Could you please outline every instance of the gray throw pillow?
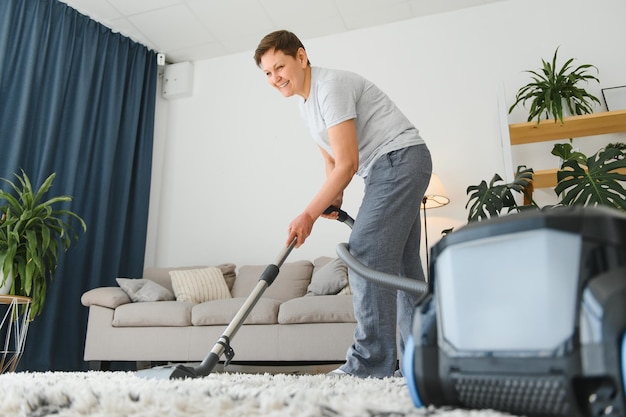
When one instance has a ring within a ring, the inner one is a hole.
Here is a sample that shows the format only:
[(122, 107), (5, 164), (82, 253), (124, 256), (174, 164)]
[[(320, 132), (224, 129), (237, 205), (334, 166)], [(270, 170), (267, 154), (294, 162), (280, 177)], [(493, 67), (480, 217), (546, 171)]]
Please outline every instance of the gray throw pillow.
[(344, 262), (340, 258), (335, 258), (329, 262), (313, 274), (310, 285), (308, 287), (306, 296), (321, 295), (334, 295), (340, 292), (348, 283), (348, 269)]
[(163, 301), (171, 301), (175, 299), (174, 295), (166, 288), (148, 279), (140, 279), (118, 278), (116, 280), (118, 284), (131, 299), (134, 302)]

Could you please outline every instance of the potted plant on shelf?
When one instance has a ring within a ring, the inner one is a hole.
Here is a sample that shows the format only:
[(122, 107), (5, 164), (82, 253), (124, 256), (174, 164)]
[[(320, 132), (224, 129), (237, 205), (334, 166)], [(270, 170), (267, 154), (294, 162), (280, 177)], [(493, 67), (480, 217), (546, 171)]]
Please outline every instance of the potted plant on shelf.
[[(622, 143), (609, 144), (589, 157), (579, 151), (573, 151), (571, 143), (554, 144), (551, 154), (561, 158), (563, 162), (557, 173), (558, 182), (554, 191), (560, 199), (555, 206), (592, 205), (601, 205), (611, 207), (626, 212), (626, 191), (621, 182), (626, 181), (626, 175), (617, 171), (626, 169), (626, 145)], [(478, 185), (468, 186), (467, 191), (469, 198), (465, 208), (469, 207), (468, 218), (469, 222), (482, 220), (500, 215), (504, 209), (505, 213), (540, 208), (530, 196), (528, 187), (532, 180), (533, 169), (519, 166), (513, 182), (505, 184), (499, 175), (495, 174), (489, 184), (484, 180)], [(516, 202), (514, 192), (526, 196), (531, 204), (521, 205)]]
[(592, 69), (599, 70), (593, 65), (585, 64), (572, 69), (573, 58), (569, 59), (562, 67), (557, 68), (557, 62), (558, 46), (550, 63), (542, 59), (542, 68), (536, 71), (532, 70), (527, 70), (532, 76), (532, 82), (520, 88), (516, 95), (514, 104), (509, 108), (509, 113), (521, 103), (524, 107), (529, 100), (530, 106), (527, 122), (535, 119), (539, 122), (542, 115), (547, 119), (563, 122), (564, 108), (568, 110), (570, 115), (579, 115), (591, 113), (594, 103), (600, 104), (599, 99), (579, 86), (580, 82), (600, 81), (595, 75), (588, 73)]
[(51, 174), (37, 190), (33, 189), (30, 179), (22, 169), (20, 174), (15, 174), (18, 184), (6, 179), (0, 179), (10, 186), (8, 191), (0, 190), (0, 197), (6, 204), (0, 206), (0, 272), (0, 286), (8, 286), (8, 294), (31, 297), (30, 321), (41, 313), (46, 297), (48, 282), (52, 280), (56, 271), (61, 248), (65, 251), (71, 246), (72, 238), (77, 241), (78, 237), (69, 221), (77, 220), (82, 228), (86, 232), (86, 224), (80, 216), (69, 210), (55, 208), (57, 204), (72, 201), (71, 197), (66, 195), (58, 196), (45, 200), (44, 197), (51, 187), (56, 174)]

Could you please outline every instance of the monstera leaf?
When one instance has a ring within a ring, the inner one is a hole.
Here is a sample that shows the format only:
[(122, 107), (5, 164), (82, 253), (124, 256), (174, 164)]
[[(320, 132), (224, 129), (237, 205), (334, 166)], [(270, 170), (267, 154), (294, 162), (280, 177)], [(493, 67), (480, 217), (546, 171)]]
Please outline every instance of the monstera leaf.
[[(626, 212), (626, 191), (623, 185), (626, 180), (626, 144), (622, 143), (609, 144), (590, 157), (573, 149), (570, 143), (557, 144), (553, 147), (552, 154), (561, 158), (563, 162), (557, 174), (558, 183), (554, 190), (561, 200), (555, 205), (545, 206), (543, 208), (577, 205), (601, 205), (615, 208)], [(488, 185), (484, 180), (479, 185), (467, 187), (469, 198), (465, 208), (469, 207), (468, 222), (482, 220), (499, 215), (504, 208), (508, 212), (540, 208), (532, 198), (529, 190), (533, 175), (533, 170), (519, 165), (513, 183), (502, 183), (502, 178), (496, 173)], [(523, 193), (531, 203), (526, 205), (518, 205), (512, 192)]]
[[(468, 187), (466, 192), (470, 196), (466, 208), (471, 205), (468, 216), (468, 222), (474, 221), (478, 221), (498, 216), (504, 208), (508, 212), (515, 210), (519, 211), (523, 206), (518, 206), (512, 191), (526, 194), (526, 188), (532, 179), (533, 170), (519, 165), (514, 181), (510, 183), (498, 183), (504, 180), (496, 173), (488, 184), (484, 180), (478, 185)], [(533, 201), (533, 208), (537, 208)]]
[(579, 151), (574, 151), (571, 143), (558, 143), (554, 145), (551, 154), (556, 156), (560, 158), (564, 162), (570, 160), (574, 160), (581, 164), (586, 164), (587, 156)]
[(560, 196), (562, 205), (602, 205), (616, 208), (626, 212), (626, 191), (620, 182), (626, 181), (626, 174), (620, 173), (616, 170), (626, 168), (626, 161), (623, 151), (610, 145), (585, 160), (571, 159), (564, 161), (562, 167), (557, 173), (558, 183), (554, 191)]

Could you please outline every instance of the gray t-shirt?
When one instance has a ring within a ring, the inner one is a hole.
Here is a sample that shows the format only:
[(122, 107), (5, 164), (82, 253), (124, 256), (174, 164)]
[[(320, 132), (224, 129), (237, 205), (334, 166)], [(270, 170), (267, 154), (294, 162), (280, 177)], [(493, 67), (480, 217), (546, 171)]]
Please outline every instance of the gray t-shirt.
[(357, 74), (351, 72), (315, 67), (311, 67), (311, 87), (308, 99), (301, 101), (301, 113), (315, 142), (332, 156), (327, 129), (349, 119), (355, 119), (359, 153), (359, 167), (356, 173), (362, 177), (366, 177), (371, 166), (378, 157), (394, 150), (424, 143), (417, 130), (385, 93), (369, 81)]

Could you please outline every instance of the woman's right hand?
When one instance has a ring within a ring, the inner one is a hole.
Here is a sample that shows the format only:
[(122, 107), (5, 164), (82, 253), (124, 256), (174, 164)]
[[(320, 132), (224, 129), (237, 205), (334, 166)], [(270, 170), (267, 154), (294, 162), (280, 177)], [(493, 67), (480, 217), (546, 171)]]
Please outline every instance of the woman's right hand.
[(305, 241), (311, 233), (313, 227), (314, 221), (308, 213), (302, 213), (297, 217), (289, 224), (288, 231), (288, 238), (286, 244), (288, 246), (292, 243), (294, 239), (298, 239), (296, 241), (295, 249), (296, 248), (300, 247)]

